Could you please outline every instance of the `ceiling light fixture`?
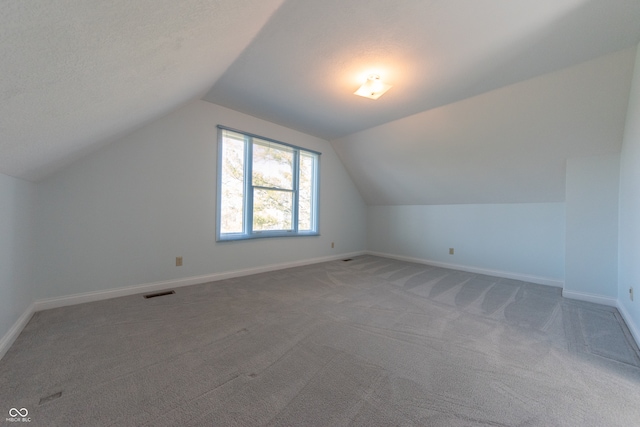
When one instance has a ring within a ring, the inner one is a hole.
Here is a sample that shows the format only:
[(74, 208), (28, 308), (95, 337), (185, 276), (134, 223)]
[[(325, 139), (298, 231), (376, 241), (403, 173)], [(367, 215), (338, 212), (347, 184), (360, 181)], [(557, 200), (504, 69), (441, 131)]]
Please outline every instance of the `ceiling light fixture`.
[(367, 81), (353, 94), (372, 99), (377, 99), (384, 94), (387, 90), (391, 88), (391, 85), (384, 84), (381, 80), (379, 75), (373, 74), (368, 77)]

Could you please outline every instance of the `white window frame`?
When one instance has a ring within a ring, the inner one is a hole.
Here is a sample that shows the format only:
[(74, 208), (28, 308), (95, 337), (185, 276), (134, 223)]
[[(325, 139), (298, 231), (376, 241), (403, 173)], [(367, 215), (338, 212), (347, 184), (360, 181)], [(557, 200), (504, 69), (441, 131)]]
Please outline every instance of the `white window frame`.
[[(314, 236), (319, 236), (319, 222), (318, 218), (320, 189), (320, 159), (321, 153), (261, 136), (220, 125), (218, 125), (217, 199), (216, 241), (227, 241), (275, 237)], [(253, 230), (253, 190), (265, 187), (253, 186), (252, 178), (254, 138), (260, 141), (254, 143), (267, 142), (287, 148), (294, 153), (293, 170), (293, 189), (289, 191), (293, 192), (293, 213), (291, 230)], [(224, 131), (233, 132), (244, 136), (244, 174), (243, 221), (243, 232), (222, 233), (221, 229), (222, 215), (222, 184)], [(315, 160), (312, 178), (312, 189), (311, 230), (299, 230), (299, 166), (301, 153), (312, 156)]]

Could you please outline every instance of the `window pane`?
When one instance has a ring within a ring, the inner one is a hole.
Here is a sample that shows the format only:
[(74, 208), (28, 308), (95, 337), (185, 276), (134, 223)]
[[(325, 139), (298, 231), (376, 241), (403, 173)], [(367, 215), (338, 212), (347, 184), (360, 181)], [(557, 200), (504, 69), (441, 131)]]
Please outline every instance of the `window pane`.
[(217, 241), (247, 239), (276, 236), (315, 235), (318, 230), (318, 195), (319, 153), (223, 127), (219, 125), (219, 153), (218, 210)]
[(315, 169), (315, 156), (302, 152), (300, 156), (299, 175), (299, 198), (298, 227), (299, 231), (310, 231), (314, 229), (313, 214), (313, 185)]
[(253, 207), (253, 231), (280, 230), (292, 230), (292, 219), (293, 193), (289, 191), (273, 190), (254, 188)]
[(293, 150), (288, 147), (255, 139), (253, 147), (253, 174), (252, 185), (257, 186), (293, 190), (293, 164), (294, 154)]
[(244, 205), (244, 135), (226, 131), (223, 132), (222, 151), (221, 192), (221, 220), (220, 229), (221, 233), (243, 233)]

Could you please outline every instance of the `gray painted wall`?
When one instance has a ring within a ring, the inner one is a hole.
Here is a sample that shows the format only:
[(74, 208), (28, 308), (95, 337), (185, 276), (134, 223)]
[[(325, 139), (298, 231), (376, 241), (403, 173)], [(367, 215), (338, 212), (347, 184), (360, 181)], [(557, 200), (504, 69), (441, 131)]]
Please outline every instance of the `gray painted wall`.
[[(640, 171), (640, 66), (637, 59), (627, 118), (619, 175), (619, 206), (616, 198), (617, 154), (570, 160), (567, 165), (567, 203), (532, 203), (402, 206), (366, 206), (331, 146), (326, 141), (202, 101), (196, 101), (81, 159), (37, 185), (0, 174), (0, 337), (4, 335), (33, 300), (250, 268), (367, 249), (454, 264), (568, 281), (566, 289), (606, 297), (618, 298), (637, 332), (640, 325), (638, 298), (640, 283)], [(323, 152), (322, 163), (320, 237), (216, 243), (214, 238), (216, 187), (216, 124), (222, 124)], [(628, 301), (628, 286), (636, 287), (636, 302)], [(184, 267), (174, 267), (175, 256), (184, 256)], [(449, 246), (457, 249), (454, 256), (447, 255)], [(612, 222), (619, 209), (619, 224)]]
[(635, 56), (635, 49), (626, 50), (447, 105), (387, 123), (331, 141), (368, 205), (428, 205), (537, 203), (561, 202), (565, 201), (565, 160), (569, 158), (616, 154), (620, 152)]
[[(619, 276), (618, 297), (620, 305), (627, 314), (627, 320), (635, 332), (636, 340), (640, 341), (640, 45), (638, 45), (634, 74), (626, 122), (625, 133), (621, 156), (620, 175), (619, 224), (620, 235), (619, 242)], [(635, 295), (634, 302), (629, 299), (628, 288), (634, 286)]]
[(34, 245), (36, 186), (32, 183), (0, 174), (0, 341), (27, 309), (34, 297), (34, 286), (32, 269), (35, 264)]
[[(525, 204), (447, 205), (417, 206), (374, 206), (369, 208), (368, 243), (370, 250), (438, 262), (556, 280), (561, 283), (564, 277), (564, 203), (533, 203)], [(448, 248), (454, 248), (454, 255), (449, 255)]]
[[(40, 183), (38, 221), (42, 225), (38, 247), (38, 279), (45, 285), (40, 291), (38, 298), (54, 297), (230, 271), (364, 250), (366, 246), (366, 206), (328, 142), (203, 101), (195, 101), (157, 121), (85, 157)], [(320, 237), (276, 238), (234, 242), (215, 242), (217, 135), (217, 124), (224, 125), (321, 152)], [(175, 256), (183, 256), (183, 267), (175, 267)]]
[(617, 298), (618, 258), (618, 205), (619, 171), (620, 155), (613, 155), (568, 159), (567, 164), (566, 193), (566, 246), (565, 291), (611, 298)]

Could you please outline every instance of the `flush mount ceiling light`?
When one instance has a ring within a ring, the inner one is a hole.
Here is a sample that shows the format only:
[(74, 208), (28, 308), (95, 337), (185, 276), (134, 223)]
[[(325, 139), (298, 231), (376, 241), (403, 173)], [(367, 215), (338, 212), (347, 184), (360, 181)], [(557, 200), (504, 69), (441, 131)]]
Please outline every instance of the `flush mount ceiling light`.
[(368, 77), (367, 81), (353, 94), (372, 99), (377, 99), (384, 94), (387, 90), (391, 88), (391, 85), (384, 84), (381, 80), (379, 75), (373, 74)]

